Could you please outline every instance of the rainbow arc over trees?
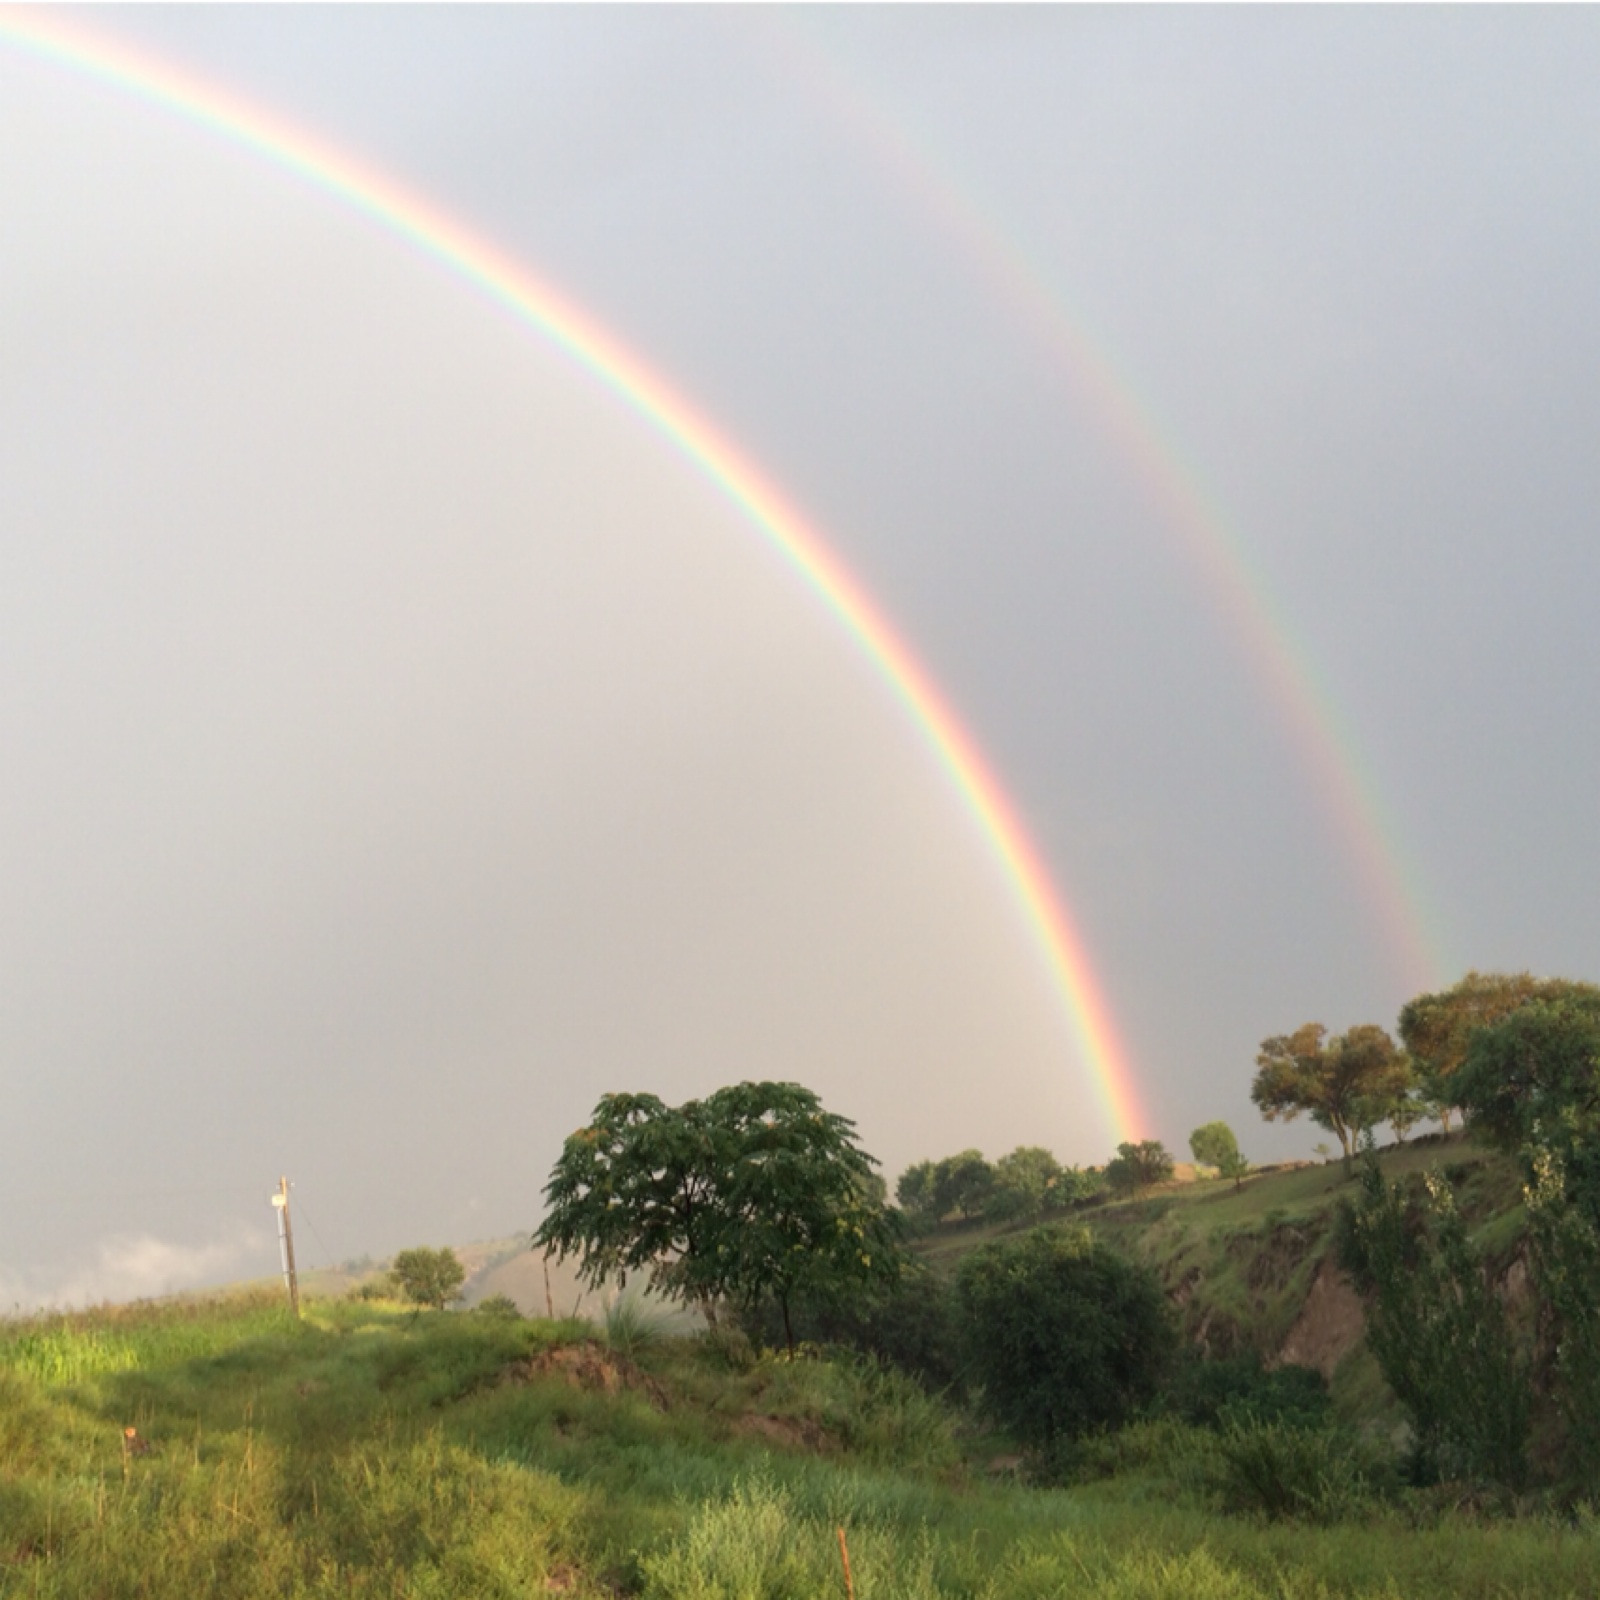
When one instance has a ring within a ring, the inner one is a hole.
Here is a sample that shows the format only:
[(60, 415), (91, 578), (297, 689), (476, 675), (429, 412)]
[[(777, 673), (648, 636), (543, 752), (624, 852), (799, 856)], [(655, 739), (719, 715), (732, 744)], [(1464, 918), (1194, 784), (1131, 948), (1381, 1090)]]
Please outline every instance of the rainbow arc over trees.
[(1131, 1063), (1084, 943), (1016, 811), (967, 731), (914, 654), (823, 538), (721, 431), (582, 310), (502, 251), (390, 177), (228, 90), (84, 27), (59, 11), (0, 9), (0, 41), (149, 102), (255, 152), (353, 207), (384, 229), (440, 261), (559, 347), (677, 447), (743, 514), (847, 631), (922, 733), (993, 852), (1052, 976), (1114, 1139), (1135, 1139), (1148, 1131)]

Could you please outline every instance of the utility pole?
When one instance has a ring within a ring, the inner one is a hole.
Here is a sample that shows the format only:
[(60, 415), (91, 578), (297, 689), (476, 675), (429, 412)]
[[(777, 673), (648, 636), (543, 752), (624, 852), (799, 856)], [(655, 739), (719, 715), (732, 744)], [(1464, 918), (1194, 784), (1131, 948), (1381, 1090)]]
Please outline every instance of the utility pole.
[(298, 1319), (301, 1315), (293, 1247), (288, 1198), (289, 1184), (285, 1176), (280, 1178), (280, 1189), (271, 1196), (271, 1202), (278, 1214), (278, 1231), (283, 1274), (293, 1313)]

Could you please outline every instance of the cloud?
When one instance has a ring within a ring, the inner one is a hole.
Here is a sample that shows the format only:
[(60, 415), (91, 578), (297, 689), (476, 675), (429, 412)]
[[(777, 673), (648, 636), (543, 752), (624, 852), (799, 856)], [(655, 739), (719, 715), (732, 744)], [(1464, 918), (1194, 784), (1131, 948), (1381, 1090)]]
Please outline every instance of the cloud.
[(55, 1283), (13, 1274), (0, 1274), (0, 1304), (27, 1310), (128, 1301), (176, 1293), (183, 1290), (224, 1281), (261, 1255), (261, 1231), (238, 1224), (222, 1237), (200, 1245), (179, 1244), (147, 1234), (112, 1236), (100, 1242), (92, 1265), (71, 1270)]

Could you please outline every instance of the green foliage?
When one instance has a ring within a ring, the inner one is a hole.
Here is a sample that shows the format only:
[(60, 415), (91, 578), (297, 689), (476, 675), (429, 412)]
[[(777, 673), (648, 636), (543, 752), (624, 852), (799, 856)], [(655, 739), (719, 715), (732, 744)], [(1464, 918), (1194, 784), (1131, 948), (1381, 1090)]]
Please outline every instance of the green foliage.
[(1530, 1365), (1517, 1349), (1503, 1307), (1469, 1241), (1448, 1183), (1436, 1174), (1426, 1175), (1422, 1194), (1409, 1202), (1401, 1186), (1386, 1183), (1375, 1159), (1363, 1162), (1360, 1199), (1342, 1212), (1341, 1253), (1346, 1269), (1374, 1297), (1368, 1319), (1368, 1343), (1413, 1426), (1415, 1467), (1424, 1478), (1435, 1474), (1520, 1487), (1525, 1483), (1532, 1393)]
[(1160, 1141), (1145, 1140), (1135, 1144), (1126, 1142), (1119, 1144), (1117, 1154), (1105, 1167), (1104, 1174), (1108, 1186), (1118, 1195), (1132, 1195), (1171, 1178), (1174, 1167), (1173, 1159)]
[(1471, 1034), (1463, 1063), (1452, 1079), (1452, 1097), (1470, 1118), (1473, 1128), (1503, 1148), (1521, 1150), (1531, 1179), (1534, 1150), (1551, 1151), (1561, 1160), (1567, 1194), (1600, 1224), (1600, 991), (1583, 986), (1585, 991), (1553, 999), (1530, 999), (1493, 1024), (1479, 1027)]
[(1560, 1155), (1548, 1150), (1536, 1150), (1532, 1157), (1533, 1173), (1526, 1191), (1532, 1276), (1548, 1316), (1546, 1360), (1564, 1427), (1561, 1456), (1571, 1487), (1584, 1496), (1600, 1496), (1600, 1233), (1589, 1206), (1574, 1204)]
[(1470, 971), (1449, 990), (1417, 996), (1401, 1009), (1398, 1030), (1417, 1072), (1431, 1114), (1440, 1116), (1448, 1130), (1450, 1110), (1457, 1102), (1454, 1078), (1464, 1063), (1473, 1039), (1478, 1030), (1497, 1024), (1527, 1004), (1570, 1001), (1591, 1002), (1600, 998), (1600, 990), (1590, 984), (1564, 979), (1538, 979), (1529, 974), (1486, 974)]
[(768, 1297), (779, 1307), (792, 1349), (791, 1312), (800, 1301), (829, 1298), (897, 1275), (904, 1260), (897, 1219), (883, 1207), (872, 1159), (855, 1144), (850, 1120), (824, 1111), (816, 1095), (796, 1084), (743, 1082), (673, 1110), (649, 1095), (608, 1095), (600, 1101), (590, 1125), (569, 1137), (545, 1191), (550, 1211), (534, 1242), (562, 1257), (578, 1254), (580, 1276), (593, 1287), (644, 1270), (661, 1293), (709, 1305), (722, 1297), (747, 1308)]
[(1291, 1035), (1270, 1037), (1261, 1044), (1251, 1096), (1266, 1120), (1292, 1120), (1303, 1112), (1337, 1137), (1347, 1162), (1352, 1158), (1359, 1133), (1398, 1114), (1405, 1118), (1404, 1106), (1414, 1091), (1414, 1079), (1408, 1058), (1396, 1049), (1393, 1039), (1382, 1028), (1369, 1024), (1355, 1026), (1342, 1035), (1327, 1039), (1324, 1026), (1309, 1022)]
[[(964, 1360), (954, 1295), (948, 1280), (915, 1258), (897, 1279), (868, 1286), (856, 1294), (803, 1305), (793, 1315), (795, 1338), (815, 1345), (845, 1348), (890, 1364), (936, 1391), (958, 1392), (963, 1384)], [(784, 1337), (776, 1306), (757, 1306), (746, 1320), (747, 1331), (757, 1343), (774, 1344)]]
[(896, 1183), (896, 1201), (911, 1219), (928, 1225), (937, 1221), (934, 1190), (935, 1162), (924, 1160), (908, 1168)]
[(395, 1258), (390, 1276), (402, 1297), (419, 1306), (429, 1306), (442, 1310), (449, 1302), (458, 1298), (465, 1276), (464, 1268), (451, 1248), (417, 1247), (400, 1252)]
[(1250, 1169), (1250, 1164), (1240, 1153), (1236, 1136), (1230, 1126), (1222, 1121), (1214, 1121), (1195, 1129), (1188, 1139), (1195, 1162), (1216, 1168), (1222, 1177), (1232, 1179), (1237, 1189)]
[(1271, 1422), (1249, 1421), (1227, 1427), (1220, 1438), (1219, 1483), (1223, 1508), (1231, 1513), (1260, 1516), (1268, 1520), (1291, 1520), (1325, 1523), (1336, 1522), (1371, 1508), (1387, 1475), (1373, 1455), (1343, 1434)]
[(508, 1321), (520, 1320), (522, 1316), (521, 1310), (512, 1298), (504, 1294), (495, 1294), (482, 1300), (473, 1308), (474, 1314), (484, 1317)]
[(609, 1348), (634, 1361), (660, 1345), (667, 1332), (662, 1314), (645, 1303), (638, 1294), (626, 1293), (619, 1295), (607, 1304), (604, 1316), (604, 1330), (606, 1343)]
[(1288, 1363), (1268, 1370), (1254, 1351), (1228, 1357), (1204, 1359), (1193, 1353), (1176, 1364), (1162, 1397), (1163, 1408), (1190, 1425), (1215, 1429), (1253, 1424), (1306, 1428), (1323, 1428), (1329, 1420), (1330, 1406), (1327, 1382), (1317, 1370)]
[(941, 1218), (957, 1212), (964, 1219), (981, 1215), (995, 1184), (995, 1171), (978, 1150), (969, 1149), (937, 1162), (933, 1177), (933, 1207), (936, 1216)]
[(1102, 1186), (1100, 1175), (1062, 1166), (1051, 1152), (1041, 1147), (1020, 1146), (990, 1165), (975, 1148), (940, 1160), (918, 1162), (904, 1172), (896, 1185), (897, 1199), (912, 1227), (925, 1232), (950, 1215), (958, 1215), (964, 1222), (980, 1216), (987, 1222), (1007, 1223), (1063, 1212), (1098, 1193)]
[[(1417, 1516), (1377, 1509), (1348, 1524), (1218, 1517), (1212, 1510), (1221, 1441), (1163, 1418), (1083, 1447), (1107, 1472), (1066, 1494), (980, 1480), (951, 1451), (949, 1413), (908, 1382), (859, 1362), (759, 1360), (737, 1374), (710, 1369), (691, 1340), (665, 1339), (650, 1361), (666, 1407), (638, 1388), (574, 1388), (571, 1368), (546, 1358), (576, 1355), (588, 1329), (474, 1316), (419, 1318), (396, 1306), (312, 1301), (296, 1324), (278, 1294), (0, 1322), (0, 1353), (63, 1321), (134, 1352), (136, 1366), (51, 1384), (0, 1358), (0, 1594), (114, 1600), (254, 1600), (406, 1595), (422, 1600), (504, 1600), (541, 1593), (607, 1600), (619, 1595), (759, 1595), (775, 1573), (803, 1577), (805, 1596), (844, 1595), (837, 1529), (845, 1528), (858, 1600), (1448, 1600), (1590, 1600), (1600, 1559), (1600, 1522), (1590, 1516), (1493, 1522), (1433, 1505)], [(123, 1466), (120, 1430), (130, 1422), (155, 1448)], [(794, 1442), (757, 1436), (748, 1423), (788, 1421)], [(697, 1547), (705, 1560), (670, 1562)]]
[(1022, 1439), (1045, 1447), (1121, 1423), (1152, 1398), (1167, 1368), (1176, 1341), (1164, 1296), (1154, 1275), (1079, 1232), (1041, 1228), (1010, 1242), (985, 1246), (962, 1261), (957, 1278), (957, 1294), (972, 1370), (981, 1384), (983, 1409)]

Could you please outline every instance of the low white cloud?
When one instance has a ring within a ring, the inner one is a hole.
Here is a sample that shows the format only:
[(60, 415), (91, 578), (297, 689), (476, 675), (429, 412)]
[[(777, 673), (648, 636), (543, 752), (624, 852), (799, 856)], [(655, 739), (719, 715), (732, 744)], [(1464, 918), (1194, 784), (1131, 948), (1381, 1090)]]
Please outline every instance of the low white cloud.
[(97, 1245), (92, 1264), (70, 1269), (56, 1282), (0, 1273), (0, 1305), (21, 1310), (60, 1308), (157, 1297), (227, 1280), (259, 1261), (262, 1249), (261, 1231), (238, 1224), (219, 1238), (198, 1245), (180, 1244), (148, 1234), (110, 1236)]

